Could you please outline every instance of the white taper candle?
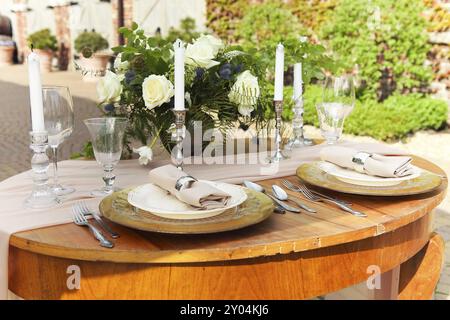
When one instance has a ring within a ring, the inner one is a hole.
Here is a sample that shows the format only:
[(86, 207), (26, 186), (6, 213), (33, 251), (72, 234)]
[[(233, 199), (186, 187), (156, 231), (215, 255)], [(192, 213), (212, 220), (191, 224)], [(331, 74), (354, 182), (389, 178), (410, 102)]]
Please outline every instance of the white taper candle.
[(302, 77), (302, 65), (301, 63), (298, 63), (294, 64), (294, 79), (293, 83), (294, 89), (294, 100), (295, 100), (299, 99), (302, 95), (302, 86), (303, 82)]
[(185, 110), (185, 94), (184, 90), (185, 84), (184, 85), (185, 78), (184, 80), (185, 75), (184, 66), (184, 43), (179, 39), (174, 42), (174, 60), (175, 58), (174, 67), (174, 83), (175, 91), (174, 110)]
[(284, 74), (284, 49), (283, 45), (280, 43), (277, 45), (276, 52), (275, 70), (274, 99), (276, 101), (282, 101), (283, 99)]
[(40, 70), (40, 64), (39, 57), (36, 53), (32, 52), (28, 55), (28, 70), (29, 82), (30, 100), (31, 112), (32, 132), (44, 132), (45, 130), (44, 116), (43, 105), (42, 86)]

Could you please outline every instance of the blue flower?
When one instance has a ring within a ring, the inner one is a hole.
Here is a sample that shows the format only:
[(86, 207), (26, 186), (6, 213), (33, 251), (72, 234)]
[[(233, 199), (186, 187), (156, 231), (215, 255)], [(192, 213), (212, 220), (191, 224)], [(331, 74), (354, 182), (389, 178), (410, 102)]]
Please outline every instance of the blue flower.
[(228, 80), (230, 80), (233, 73), (233, 68), (231, 64), (229, 63), (225, 63), (220, 67), (219, 74), (221, 78)]
[(202, 68), (199, 68), (199, 67), (195, 69), (195, 73), (196, 73), (195, 79), (198, 80), (202, 78), (205, 72), (206, 71)]
[(114, 108), (114, 104), (110, 103), (108, 105), (107, 103), (104, 107), (104, 109), (106, 112), (110, 112), (114, 111), (115, 107)]
[(241, 63), (239, 64), (234, 67), (234, 71), (237, 73), (240, 73), (241, 72), (243, 68), (243, 64)]
[(128, 84), (135, 79), (136, 74), (134, 70), (128, 70), (125, 74), (125, 82)]

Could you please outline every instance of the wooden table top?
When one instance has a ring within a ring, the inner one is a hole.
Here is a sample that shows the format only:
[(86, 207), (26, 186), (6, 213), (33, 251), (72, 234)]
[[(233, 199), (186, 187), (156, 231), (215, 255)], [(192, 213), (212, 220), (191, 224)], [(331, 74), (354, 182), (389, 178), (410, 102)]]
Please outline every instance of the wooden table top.
[[(11, 236), (10, 245), (15, 247), (40, 254), (80, 260), (137, 263), (180, 263), (234, 260), (304, 251), (356, 241), (386, 233), (411, 223), (422, 217), (433, 209), (443, 200), (447, 187), (446, 177), (439, 189), (433, 192), (416, 196), (398, 197), (372, 197), (340, 194), (336, 194), (339, 198), (352, 202), (354, 208), (367, 214), (367, 218), (355, 217), (327, 204), (321, 203), (307, 203), (318, 211), (315, 215), (303, 213), (274, 214), (264, 222), (240, 230), (206, 235), (171, 235), (137, 231), (113, 224), (114, 229), (120, 233), (121, 237), (115, 241), (115, 248), (107, 249), (100, 247), (86, 228), (81, 228), (72, 224), (66, 224), (17, 233)], [(423, 159), (416, 157), (413, 164), (441, 175), (445, 175), (442, 169)], [(259, 182), (268, 188), (280, 179), (272, 179)], [(293, 176), (287, 178), (295, 183), (297, 178)], [(290, 192), (291, 196), (298, 197), (298, 195)]]

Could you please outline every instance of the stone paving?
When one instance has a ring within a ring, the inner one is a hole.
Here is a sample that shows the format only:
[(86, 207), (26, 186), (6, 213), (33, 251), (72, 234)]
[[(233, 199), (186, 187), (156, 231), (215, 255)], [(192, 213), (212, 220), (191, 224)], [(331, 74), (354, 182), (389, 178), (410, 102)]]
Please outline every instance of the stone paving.
[[(29, 169), (31, 153), (29, 146), (30, 141), (28, 132), (31, 128), (30, 119), (29, 96), (27, 81), (27, 74), (25, 66), (1, 67), (0, 70), (0, 181), (10, 176)], [(95, 101), (95, 84), (82, 82), (80, 75), (74, 72), (57, 72), (43, 75), (43, 85), (64, 85), (69, 87), (73, 96), (75, 120), (75, 128), (71, 137), (61, 145), (59, 154), (61, 159), (68, 159), (72, 153), (80, 151), (84, 142), (88, 140), (88, 132), (82, 120), (99, 114)]]
[[(28, 131), (30, 127), (29, 104), (28, 88), (26, 87), (27, 75), (25, 66), (0, 67), (0, 181), (17, 173), (30, 169), (30, 156)], [(60, 159), (66, 159), (74, 152), (79, 152), (83, 144), (88, 138), (88, 132), (81, 120), (99, 114), (95, 101), (95, 84), (83, 82), (79, 74), (75, 72), (55, 72), (43, 76), (43, 84), (65, 85), (69, 87), (74, 99), (75, 119), (75, 127), (74, 132), (67, 142), (62, 145)], [(436, 132), (429, 131), (416, 134), (406, 141), (393, 144), (393, 146), (401, 148), (428, 159), (439, 165), (450, 177), (450, 131)], [(435, 228), (444, 238), (446, 242), (445, 256), (446, 260), (439, 284), (436, 290), (435, 299), (450, 299), (450, 197), (448, 195), (436, 211), (435, 220)], [(320, 133), (316, 128), (306, 126), (306, 136), (319, 139)], [(357, 137), (345, 135), (344, 139), (363, 141), (375, 141), (367, 137)]]

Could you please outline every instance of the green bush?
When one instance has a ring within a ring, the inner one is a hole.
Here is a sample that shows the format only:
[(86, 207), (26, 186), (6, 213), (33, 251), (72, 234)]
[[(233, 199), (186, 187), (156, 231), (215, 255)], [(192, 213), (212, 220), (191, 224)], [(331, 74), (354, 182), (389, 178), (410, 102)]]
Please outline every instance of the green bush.
[(49, 50), (56, 51), (57, 49), (57, 41), (56, 37), (52, 35), (50, 29), (43, 29), (41, 30), (33, 33), (28, 36), (27, 40), (29, 47), (32, 47), (36, 49), (43, 50)]
[[(448, 109), (446, 102), (415, 93), (406, 95), (394, 94), (382, 102), (370, 101), (367, 100), (362, 102), (357, 100), (354, 110), (345, 122), (344, 132), (351, 134), (365, 136), (370, 136), (382, 140), (393, 140), (403, 138), (409, 134), (424, 129), (432, 129), (436, 130), (443, 127), (447, 119)], [(319, 126), (317, 114), (315, 107), (322, 99), (322, 90), (320, 86), (312, 85), (307, 87), (305, 94), (305, 113), (304, 117), (305, 123), (310, 124), (315, 126)]]
[(248, 6), (244, 14), (244, 18), (237, 25), (236, 33), (243, 48), (255, 51), (263, 65), (267, 66), (269, 73), (268, 81), (273, 82), (270, 71), (274, 70), (276, 47), (279, 43), (283, 43), (285, 52), (284, 61), (285, 69), (287, 69), (285, 83), (289, 84), (292, 80), (292, 66), (298, 62), (302, 62), (303, 82), (308, 83), (313, 79), (321, 79), (323, 76), (323, 70), (334, 70), (335, 65), (333, 60), (329, 58), (324, 47), (311, 41), (307, 38), (301, 41), (300, 38), (305, 35), (307, 31), (292, 12), (284, 7), (282, 3), (273, 0), (269, 0), (261, 4)]
[(428, 9), (425, 14), (428, 21), (430, 22), (428, 26), (428, 31), (433, 32), (445, 32), (450, 30), (450, 11), (443, 6), (439, 1), (435, 0), (423, 0), (425, 5)]
[(181, 20), (179, 29), (174, 28), (170, 28), (169, 32), (166, 38), (164, 39), (170, 42), (175, 42), (178, 38), (186, 43), (189, 43), (200, 36), (200, 34), (197, 30), (197, 28), (196, 23), (194, 19), (189, 17), (182, 20)]
[(291, 11), (283, 7), (282, 3), (278, 1), (268, 1), (263, 4), (258, 5), (248, 6), (243, 18), (237, 25), (236, 34), (243, 47), (255, 47), (259, 49), (267, 47), (274, 48), (280, 42), (284, 42), (298, 39), (300, 35), (304, 35), (306, 31), (301, 25), (297, 18), (293, 15)]
[(329, 22), (323, 26), (321, 34), (323, 38), (329, 42), (330, 47), (338, 57), (346, 70), (352, 69), (355, 65), (359, 66), (359, 75), (362, 81), (362, 85), (358, 93), (360, 97), (375, 99), (381, 101), (395, 93), (407, 93), (427, 90), (431, 76), (431, 71), (425, 64), (427, 53), (430, 48), (427, 42), (426, 21), (421, 15), (424, 9), (422, 0), (373, 0), (369, 2), (365, 0), (341, 0)]
[(206, 0), (207, 10), (207, 27), (211, 29), (218, 36), (223, 39), (225, 39), (229, 42), (234, 43), (237, 41), (237, 36), (235, 32), (237, 24), (241, 21), (244, 13), (249, 5), (248, 0)]
[(94, 31), (84, 31), (78, 35), (78, 36), (75, 40), (74, 45), (76, 52), (81, 53), (84, 49), (88, 48), (92, 52), (94, 53), (101, 50), (107, 49), (109, 46), (108, 41), (100, 34)]
[[(248, 9), (252, 7), (248, 0), (207, 0), (207, 26), (216, 34), (220, 37), (232, 42), (236, 42), (239, 36), (236, 31), (241, 19), (247, 14)], [(318, 31), (324, 22), (328, 20), (328, 17), (340, 0), (290, 0), (285, 4), (280, 1), (276, 2), (280, 7), (288, 9), (295, 15), (303, 26), (308, 30), (307, 35), (313, 35)], [(262, 2), (272, 1), (274, 0), (265, 0)], [(260, 6), (265, 4), (256, 4)]]
[(327, 21), (340, 0), (292, 0), (287, 3), (287, 6), (292, 12), (309, 31), (310, 35), (315, 34), (319, 31), (323, 24)]

